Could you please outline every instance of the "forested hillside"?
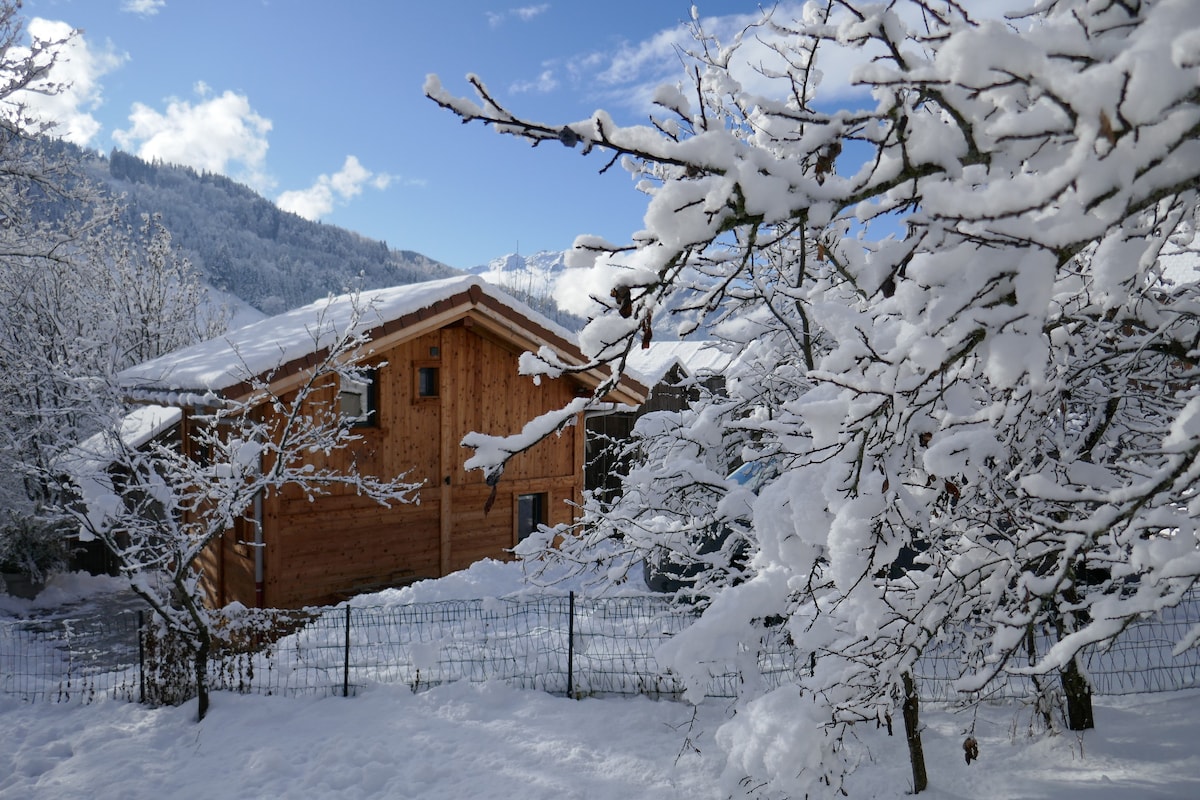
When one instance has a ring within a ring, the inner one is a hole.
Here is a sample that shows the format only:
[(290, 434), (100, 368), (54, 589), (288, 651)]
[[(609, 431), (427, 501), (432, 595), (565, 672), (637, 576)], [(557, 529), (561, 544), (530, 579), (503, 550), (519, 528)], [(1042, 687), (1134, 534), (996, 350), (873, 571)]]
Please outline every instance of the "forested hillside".
[(158, 213), (178, 246), (182, 248), (208, 282), (237, 296), (269, 315), (357, 285), (368, 288), (422, 281), (452, 275), (458, 271), (415, 252), (390, 249), (386, 243), (374, 241), (341, 228), (310, 221), (283, 210), (245, 186), (220, 175), (198, 173), (191, 168), (144, 161), (137, 157), (115, 150), (107, 157), (79, 152), (87, 174), (116, 195), (123, 195), (130, 223), (145, 213)]
[[(77, 158), (86, 177), (122, 201), (127, 224), (137, 227), (142, 214), (159, 214), (175, 245), (183, 251), (207, 283), (242, 300), (262, 313), (273, 314), (355, 287), (374, 288), (426, 281), (462, 272), (411, 250), (399, 250), (339, 227), (308, 220), (283, 210), (246, 186), (219, 174), (199, 173), (188, 167), (150, 162), (115, 149), (107, 157), (55, 141), (48, 146)], [(568, 328), (577, 329), (583, 320), (557, 309), (547, 286), (526, 286), (499, 281), (510, 292)]]

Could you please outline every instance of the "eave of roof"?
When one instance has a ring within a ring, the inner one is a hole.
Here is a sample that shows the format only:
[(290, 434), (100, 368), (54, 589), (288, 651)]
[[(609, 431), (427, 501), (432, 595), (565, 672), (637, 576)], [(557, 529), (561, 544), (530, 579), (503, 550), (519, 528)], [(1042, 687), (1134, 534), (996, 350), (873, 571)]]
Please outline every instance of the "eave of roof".
[[(186, 348), (121, 373), (122, 385), (134, 400), (184, 406), (199, 406), (247, 398), (255, 385), (267, 384), (275, 391), (285, 391), (303, 381), (305, 375), (328, 354), (328, 345), (320, 346), (321, 332), (311, 330), (309, 316), (316, 318), (334, 303), (350, 304), (346, 296), (295, 310), (230, 333), (221, 339)], [(479, 323), (496, 336), (529, 351), (548, 344), (567, 365), (580, 366), (587, 362), (571, 334), (514, 298), (472, 276), (362, 294), (369, 299), (383, 298), (388, 308), (399, 309), (394, 316), (385, 312), (376, 316), (378, 323), (369, 327), (362, 325), (371, 350), (382, 350), (463, 319)], [(635, 404), (643, 402), (648, 389), (635, 379), (626, 375), (606, 399)], [(610, 374), (600, 367), (574, 374), (573, 379), (594, 390)], [(314, 347), (296, 356), (295, 338), (310, 337)], [(281, 356), (276, 362), (263, 361), (273, 347)], [(243, 355), (247, 348), (257, 351), (248, 362)], [(240, 362), (247, 365), (239, 373), (231, 366)], [(405, 303), (406, 288), (413, 296)]]

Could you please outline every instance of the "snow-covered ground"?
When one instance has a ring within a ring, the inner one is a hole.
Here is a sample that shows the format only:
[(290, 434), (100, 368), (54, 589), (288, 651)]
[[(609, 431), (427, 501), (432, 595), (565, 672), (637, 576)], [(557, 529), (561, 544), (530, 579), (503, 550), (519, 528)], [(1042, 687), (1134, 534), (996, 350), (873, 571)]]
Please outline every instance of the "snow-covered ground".
[[(35, 704), (0, 698), (0, 797), (6, 800), (184, 798), (474, 798), (660, 800), (726, 798), (736, 786), (736, 776), (720, 779), (725, 758), (712, 737), (726, 709), (720, 702), (694, 710), (686, 704), (637, 698), (573, 700), (501, 686), (463, 682), (415, 694), (401, 686), (374, 686), (355, 698), (289, 698), (217, 694), (208, 719), (197, 725), (193, 704), (159, 710), (111, 700), (88, 706)], [(931, 783), (929, 800), (1043, 798), (1067, 800), (1189, 799), (1200, 798), (1200, 691), (1099, 700), (1096, 730), (1079, 737), (1064, 735), (1031, 739), (1024, 734), (1028, 716), (1015, 708), (987, 708), (975, 722), (981, 760), (967, 767), (960, 746), (969, 718), (929, 708), (924, 738)], [(903, 739), (872, 728), (862, 734), (873, 761), (864, 763), (846, 785), (851, 798), (903, 798), (909, 786)]]
[[(207, 720), (196, 724), (194, 703), (159, 710), (107, 699), (91, 705), (30, 704), (0, 695), (0, 799), (143, 798), (489, 798), (618, 800), (753, 797), (753, 782), (725, 772), (726, 758), (714, 735), (728, 713), (728, 701), (709, 701), (697, 709), (683, 703), (635, 698), (594, 698), (578, 701), (499, 685), (462, 682), (415, 693), (403, 686), (369, 686), (353, 698), (270, 697), (217, 693)], [(1029, 736), (1030, 711), (1018, 705), (984, 707), (976, 714), (928, 704), (924, 713), (924, 743), (930, 776), (929, 800), (1040, 798), (1101, 800), (1200, 797), (1200, 689), (1096, 700), (1097, 729), (1083, 735)], [(903, 798), (910, 787), (903, 737), (864, 725), (857, 753), (864, 760), (846, 785), (851, 798)], [(388, 598), (393, 601), (507, 594), (522, 587), (519, 567), (486, 562), (455, 576), (407, 589)], [(0, 615), (48, 613), (65, 604), (76, 610), (116, 602), (113, 582), (62, 577), (36, 602), (0, 598)], [(960, 745), (971, 725), (980, 744), (980, 760), (967, 766)]]

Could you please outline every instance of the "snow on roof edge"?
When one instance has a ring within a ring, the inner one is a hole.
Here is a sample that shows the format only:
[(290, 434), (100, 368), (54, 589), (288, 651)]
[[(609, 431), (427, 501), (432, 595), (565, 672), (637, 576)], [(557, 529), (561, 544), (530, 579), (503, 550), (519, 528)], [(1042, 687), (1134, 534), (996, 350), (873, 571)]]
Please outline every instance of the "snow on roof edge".
[(646, 349), (636, 349), (629, 352), (628, 367), (644, 376), (649, 387), (660, 383), (674, 366), (678, 365), (688, 376), (694, 377), (706, 374), (719, 374), (727, 370), (735, 359), (734, 355), (724, 350), (714, 340), (655, 341)]
[(123, 371), (117, 376), (121, 386), (143, 399), (171, 403), (207, 397), (320, 350), (348, 328), (356, 310), (352, 301), (357, 295), (361, 313), (353, 332), (362, 333), (474, 289), (578, 349), (577, 336), (531, 307), (477, 276), (467, 275), (439, 280), (346, 294), (321, 300), (248, 325), (216, 338), (168, 354)]
[[(168, 430), (179, 422), (182, 416), (181, 408), (162, 405), (143, 405), (135, 408), (121, 419), (119, 433), (121, 443), (128, 448), (135, 449), (144, 445)], [(55, 459), (55, 465), (75, 478), (88, 475), (98, 470), (107, 468), (118, 454), (115, 450), (111, 431), (101, 431), (80, 442)]]

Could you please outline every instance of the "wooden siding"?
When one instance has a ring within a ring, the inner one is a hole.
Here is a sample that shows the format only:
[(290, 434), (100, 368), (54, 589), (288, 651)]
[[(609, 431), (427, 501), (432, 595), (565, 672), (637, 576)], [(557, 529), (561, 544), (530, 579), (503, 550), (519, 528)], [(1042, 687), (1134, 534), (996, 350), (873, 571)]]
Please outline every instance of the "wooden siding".
[(325, 503), (318, 499), (309, 512), (282, 515), (272, 523), (276, 526), (268, 542), (265, 599), (267, 606), (289, 607), (335, 600), (361, 591), (437, 576), (439, 572), (438, 539), (439, 535), (438, 508), (427, 505), (385, 508), (366, 500), (355, 506), (324, 509)]

